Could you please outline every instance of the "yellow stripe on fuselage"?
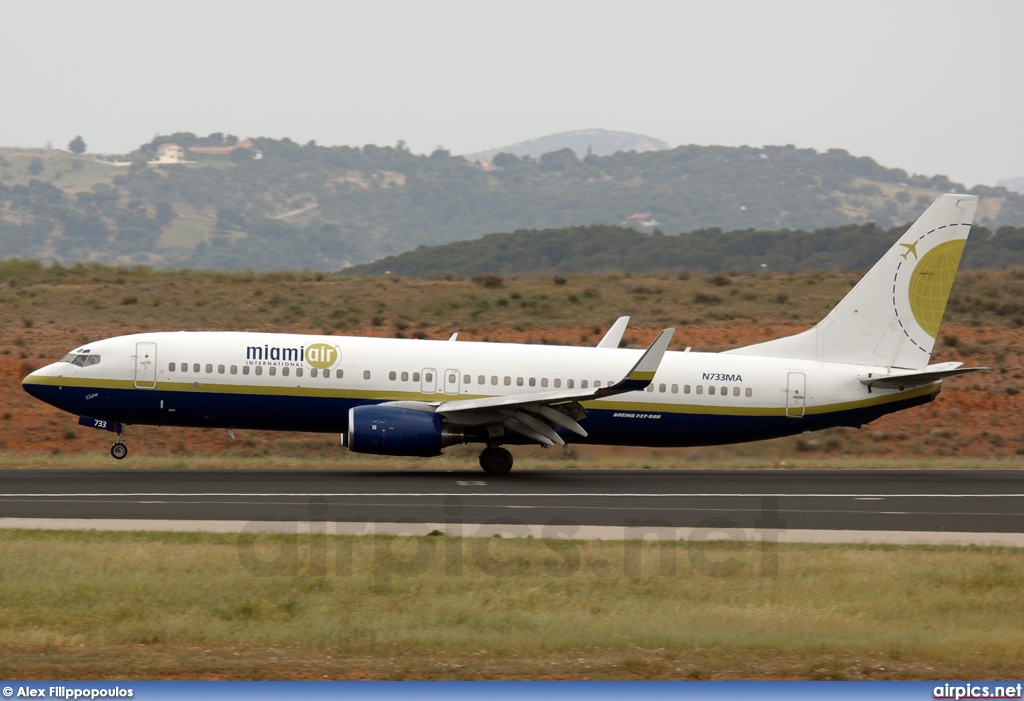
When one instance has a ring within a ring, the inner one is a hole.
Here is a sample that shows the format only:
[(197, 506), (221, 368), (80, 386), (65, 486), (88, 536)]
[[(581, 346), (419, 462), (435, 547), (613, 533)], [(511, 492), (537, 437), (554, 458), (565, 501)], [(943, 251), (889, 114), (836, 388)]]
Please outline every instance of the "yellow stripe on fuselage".
[[(448, 395), (441, 392), (432, 394), (410, 391), (357, 390), (348, 388), (271, 386), (203, 383), (197, 388), (179, 387), (186, 383), (170, 382), (158, 382), (156, 388), (136, 388), (131, 380), (43, 377), (26, 378), (25, 384), (139, 391), (146, 392), (161, 391), (188, 394), (217, 393), (221, 394), (310, 397), (384, 401), (411, 401), (434, 402), (487, 398), (498, 395), (470, 394)], [(784, 416), (788, 410), (785, 406), (765, 407), (695, 404), (672, 402), (641, 402), (610, 398), (582, 402), (587, 410), (629, 411), (633, 412), (736, 416)], [(888, 404), (938, 393), (941, 384), (935, 383), (907, 391), (880, 395), (852, 401), (818, 405), (807, 404), (803, 415), (819, 415)]]

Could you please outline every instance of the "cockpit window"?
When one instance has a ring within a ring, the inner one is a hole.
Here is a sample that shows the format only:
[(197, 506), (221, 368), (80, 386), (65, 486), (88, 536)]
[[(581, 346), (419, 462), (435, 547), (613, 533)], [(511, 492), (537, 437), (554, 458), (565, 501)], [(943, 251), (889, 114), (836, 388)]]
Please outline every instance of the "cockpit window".
[(99, 364), (102, 356), (85, 354), (71, 353), (64, 357), (60, 362), (67, 362), (80, 367), (86, 367)]

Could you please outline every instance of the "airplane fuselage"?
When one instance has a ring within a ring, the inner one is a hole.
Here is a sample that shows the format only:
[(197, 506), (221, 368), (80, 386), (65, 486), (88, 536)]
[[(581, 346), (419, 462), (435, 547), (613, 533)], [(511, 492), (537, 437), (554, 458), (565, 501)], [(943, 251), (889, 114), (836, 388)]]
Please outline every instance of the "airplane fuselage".
[[(233, 332), (171, 332), (129, 335), (90, 343), (72, 354), (100, 358), (91, 364), (62, 361), (46, 366), (26, 378), (26, 389), (36, 397), (70, 413), (128, 424), (345, 433), (352, 407), (393, 402), (442, 403), (459, 400), (595, 388), (615, 383), (643, 353), (628, 349)], [(930, 401), (939, 393), (939, 381), (907, 390), (870, 388), (859, 380), (869, 373), (886, 374), (886, 368), (793, 359), (693, 352), (667, 352), (647, 389), (584, 402), (586, 437), (558, 430), (567, 441), (613, 445), (696, 446), (759, 440), (837, 426), (859, 426), (885, 414)], [(487, 442), (487, 436), (468, 432), (465, 440)], [(532, 443), (509, 434), (502, 442)]]

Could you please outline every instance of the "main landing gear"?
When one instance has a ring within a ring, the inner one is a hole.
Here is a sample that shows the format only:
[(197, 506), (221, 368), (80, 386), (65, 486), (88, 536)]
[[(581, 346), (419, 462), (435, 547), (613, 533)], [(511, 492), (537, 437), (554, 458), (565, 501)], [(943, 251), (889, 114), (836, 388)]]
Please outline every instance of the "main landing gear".
[(128, 455), (128, 450), (125, 433), (123, 427), (121, 427), (117, 434), (116, 442), (111, 447), (110, 452), (113, 458), (118, 460), (122, 460)]
[(482, 451), (479, 457), (479, 462), (482, 469), (489, 474), (494, 475), (503, 475), (508, 473), (512, 469), (513, 463), (513, 456), (508, 450), (496, 445), (490, 445)]

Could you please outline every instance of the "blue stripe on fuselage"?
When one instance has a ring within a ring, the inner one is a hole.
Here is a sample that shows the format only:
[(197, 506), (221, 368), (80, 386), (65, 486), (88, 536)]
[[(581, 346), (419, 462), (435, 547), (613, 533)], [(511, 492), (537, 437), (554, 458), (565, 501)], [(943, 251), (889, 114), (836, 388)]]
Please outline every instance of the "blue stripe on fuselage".
[[(378, 400), (336, 397), (242, 394), (215, 392), (60, 387), (40, 384), (24, 386), (34, 396), (70, 413), (121, 422), (125, 424), (339, 433), (347, 429), (348, 410), (355, 406), (382, 403)], [(610, 409), (591, 409), (580, 423), (590, 434), (586, 439), (559, 429), (568, 442), (659, 447), (679, 447), (722, 444), (761, 440), (838, 426), (861, 426), (883, 415), (932, 401), (939, 392), (891, 402), (795, 418), (775, 416), (654, 411), (648, 413)], [(513, 435), (505, 435), (508, 443), (533, 443)]]

